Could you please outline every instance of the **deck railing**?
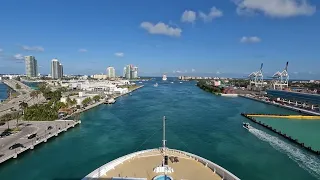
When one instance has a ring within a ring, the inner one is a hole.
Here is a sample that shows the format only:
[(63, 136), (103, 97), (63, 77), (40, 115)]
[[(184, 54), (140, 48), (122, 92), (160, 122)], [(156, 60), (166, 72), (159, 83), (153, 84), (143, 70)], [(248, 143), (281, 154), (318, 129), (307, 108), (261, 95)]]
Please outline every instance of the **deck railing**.
[[(108, 163), (100, 167), (92, 172), (82, 179), (83, 180), (97, 179), (107, 174), (107, 172), (113, 169), (120, 164), (141, 154), (154, 151), (158, 151), (160, 149), (147, 149), (149, 150), (144, 150), (136, 152), (123, 156)], [(194, 159), (198, 161), (209, 168), (217, 174), (224, 180), (240, 180), (240, 179), (225, 169), (218, 165), (206, 159), (196, 155), (186, 152), (178, 150), (172, 149), (167, 149), (167, 151), (170, 151), (182, 154)]]

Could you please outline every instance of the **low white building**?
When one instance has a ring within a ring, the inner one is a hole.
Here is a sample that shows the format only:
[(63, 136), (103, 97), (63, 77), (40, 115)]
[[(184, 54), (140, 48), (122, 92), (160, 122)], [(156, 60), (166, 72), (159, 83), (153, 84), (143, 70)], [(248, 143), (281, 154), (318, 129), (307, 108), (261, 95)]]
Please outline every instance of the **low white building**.
[(119, 94), (124, 94), (129, 92), (128, 88), (116, 88), (114, 91), (114, 93)]
[[(92, 98), (97, 95), (100, 95), (98, 94), (87, 94), (84, 92), (78, 92), (80, 93), (76, 96), (72, 96), (68, 97), (72, 100), (74, 100), (75, 99), (77, 103), (76, 105), (80, 105), (80, 106), (82, 105), (82, 101), (87, 98), (89, 97)], [(60, 102), (67, 103), (67, 97), (61, 97)]]

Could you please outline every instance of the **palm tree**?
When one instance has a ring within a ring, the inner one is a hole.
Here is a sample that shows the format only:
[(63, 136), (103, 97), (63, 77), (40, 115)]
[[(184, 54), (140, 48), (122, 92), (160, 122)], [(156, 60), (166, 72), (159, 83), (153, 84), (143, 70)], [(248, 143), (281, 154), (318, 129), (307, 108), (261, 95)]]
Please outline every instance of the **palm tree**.
[(32, 91), (30, 94), (30, 96), (32, 99), (36, 97), (37, 95), (38, 97), (37, 91)]
[(20, 108), (24, 110), (24, 109), (28, 107), (28, 104), (27, 103), (23, 101), (23, 103), (22, 101), (19, 105)]
[(9, 122), (12, 118), (11, 114), (7, 114), (9, 113), (6, 114), (1, 117), (1, 120), (7, 122), (8, 128), (9, 129), (10, 129)]

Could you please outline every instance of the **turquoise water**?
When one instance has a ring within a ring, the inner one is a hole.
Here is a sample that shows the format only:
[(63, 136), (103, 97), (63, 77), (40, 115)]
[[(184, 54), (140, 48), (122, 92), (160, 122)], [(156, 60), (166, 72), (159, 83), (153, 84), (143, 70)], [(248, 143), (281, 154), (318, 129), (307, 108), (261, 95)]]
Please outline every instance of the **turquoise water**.
[(7, 91), (8, 87), (4, 84), (0, 82), (0, 99), (3, 100), (7, 98)]
[[(291, 111), (242, 98), (229, 98), (213, 95), (203, 91), (195, 86), (195, 82), (189, 82), (169, 84), (159, 83), (159, 87), (153, 87), (154, 82), (147, 82), (145, 87), (135, 92), (130, 96), (120, 97), (114, 105), (101, 105), (82, 114), (82, 124), (77, 127), (21, 156), (0, 166), (0, 179), (16, 180), (20, 179), (31, 180), (53, 180), (80, 179), (98, 167), (120, 156), (139, 150), (161, 146), (161, 128), (163, 115), (167, 116), (167, 143), (168, 147), (191, 152), (210, 160), (222, 166), (244, 180), (281, 180), (285, 179), (296, 180), (306, 179), (310, 180), (316, 179), (320, 162), (319, 158), (308, 154), (303, 149), (296, 151), (294, 146), (282, 138), (257, 126), (256, 132), (249, 132), (242, 127), (242, 122), (247, 122), (246, 118), (240, 116), (240, 112), (271, 113), (287, 113)], [(151, 137), (149, 141), (141, 145), (148, 137)], [(272, 143), (273, 138), (277, 138), (276, 144)], [(264, 130), (270, 135), (263, 134)], [(312, 164), (308, 164), (309, 160)]]
[(38, 84), (40, 83), (34, 82), (22, 82), (25, 84), (35, 90), (38, 90)]
[(273, 118), (256, 117), (254, 118), (269, 125), (276, 129), (281, 131), (286, 134), (292, 137), (299, 140), (299, 142), (303, 142), (306, 146), (311, 146), (313, 150), (314, 149), (316, 150), (320, 150), (320, 135), (319, 130), (320, 124), (320, 120), (307, 120), (291, 119), (277, 118)]

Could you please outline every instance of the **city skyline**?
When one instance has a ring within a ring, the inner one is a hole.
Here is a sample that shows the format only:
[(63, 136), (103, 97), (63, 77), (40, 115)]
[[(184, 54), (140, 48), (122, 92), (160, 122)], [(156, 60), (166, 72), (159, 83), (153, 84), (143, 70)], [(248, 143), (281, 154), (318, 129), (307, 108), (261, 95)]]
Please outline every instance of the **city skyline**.
[[(315, 25), (320, 19), (320, 15), (317, 11), (320, 2), (313, 0), (290, 0), (284, 1), (274, 0), (277, 6), (270, 5), (267, 0), (255, 1), (244, 0), (234, 1), (213, 1), (205, 0), (195, 1), (173, 2), (166, 0), (162, 2), (151, 3), (147, 1), (140, 0), (133, 2), (125, 2), (126, 6), (121, 2), (108, 2), (100, 1), (93, 4), (85, 1), (78, 1), (78, 6), (74, 7), (72, 2), (63, 2), (65, 6), (60, 6), (57, 0), (56, 3), (33, 0), (32, 3), (22, 2), (17, 8), (13, 2), (4, 2), (0, 18), (5, 18), (2, 31), (0, 35), (0, 73), (25, 73), (24, 56), (32, 53), (38, 61), (40, 74), (50, 74), (50, 60), (54, 57), (63, 58), (66, 74), (95, 74), (105, 72), (104, 66), (110, 65), (116, 69), (116, 74), (122, 75), (121, 70), (125, 64), (137, 64), (140, 76), (160, 76), (165, 72), (168, 76), (191, 75), (226, 76), (243, 77), (258, 69), (261, 62), (265, 64), (264, 72), (271, 75), (282, 69), (286, 61), (290, 61), (289, 72), (291, 76), (314, 79), (320, 79), (319, 64), (320, 55), (316, 48), (320, 46), (319, 27)], [(23, 9), (35, 6), (43, 10), (25, 13)], [(27, 25), (28, 29), (18, 28)], [(137, 6), (137, 4), (148, 4), (145, 6)], [(66, 27), (59, 30), (55, 27)], [(84, 9), (87, 13), (83, 14)]]

